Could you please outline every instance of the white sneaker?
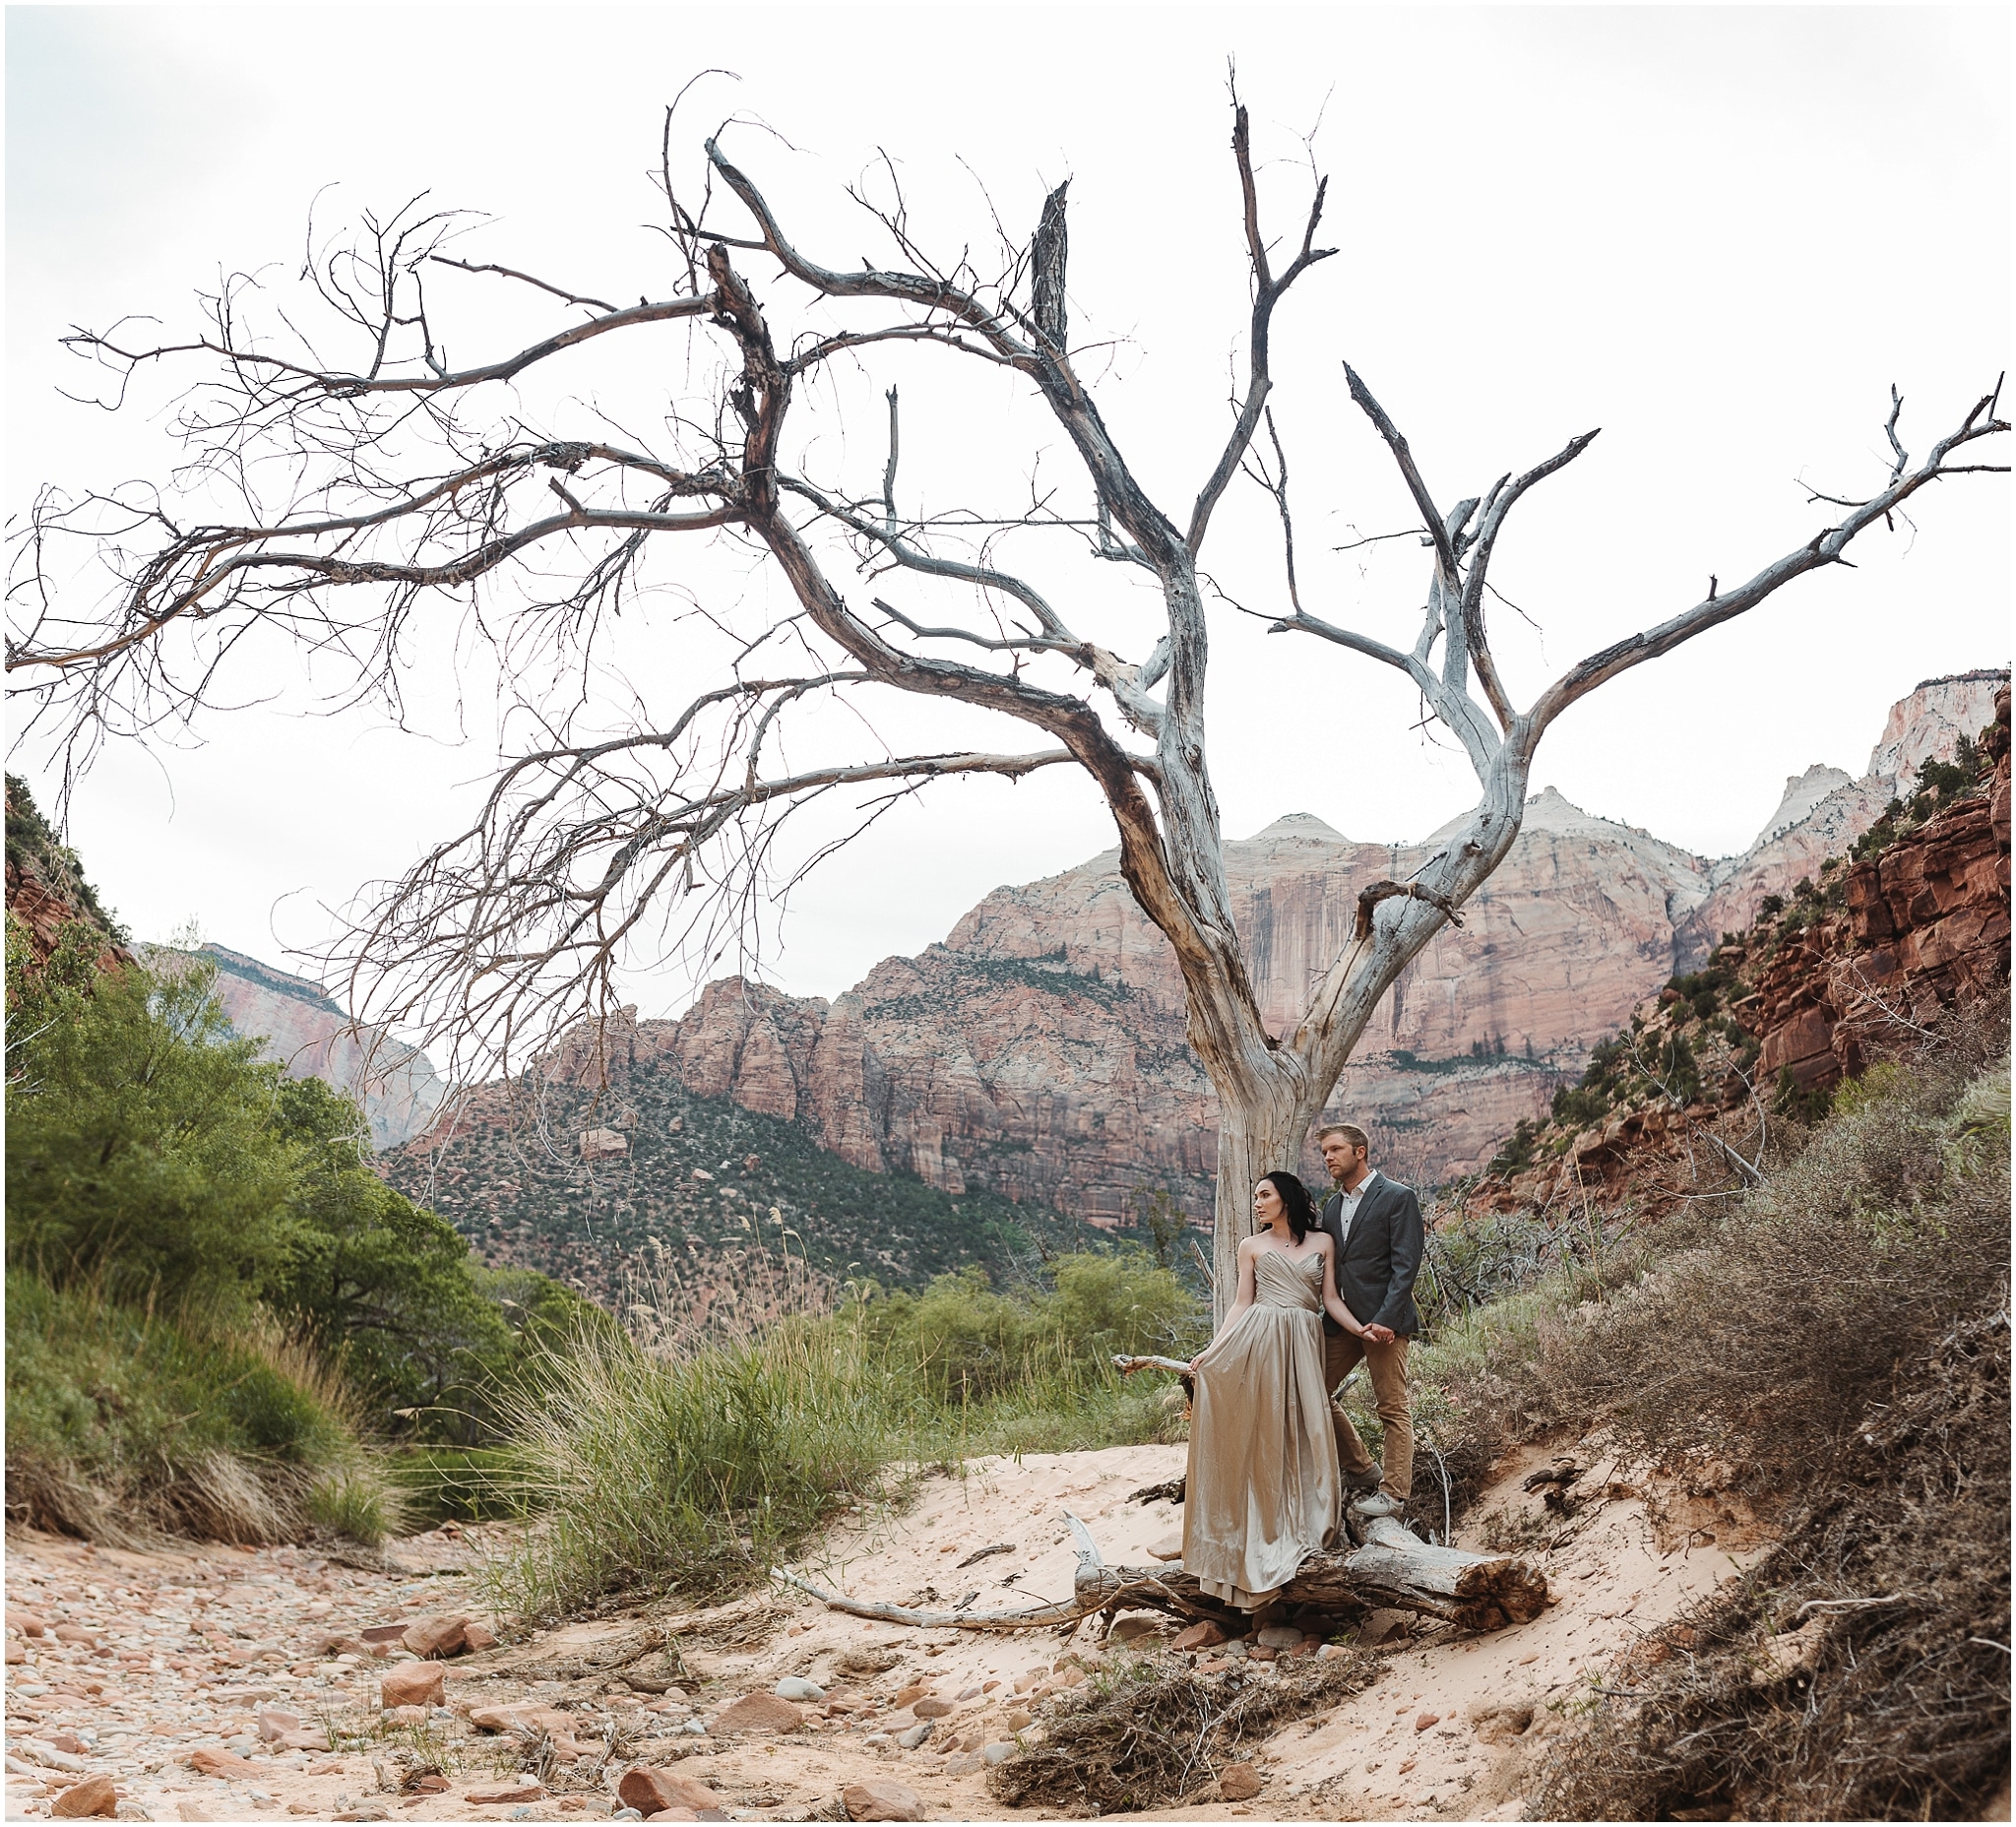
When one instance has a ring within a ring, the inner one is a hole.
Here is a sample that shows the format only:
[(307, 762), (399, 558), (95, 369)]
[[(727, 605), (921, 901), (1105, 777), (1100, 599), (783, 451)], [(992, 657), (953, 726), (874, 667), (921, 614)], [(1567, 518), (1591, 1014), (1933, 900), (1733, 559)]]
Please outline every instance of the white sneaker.
[(1370, 1495), (1356, 1500), (1350, 1506), (1353, 1512), (1368, 1519), (1398, 1515), (1405, 1507), (1404, 1501), (1382, 1490), (1377, 1490)]

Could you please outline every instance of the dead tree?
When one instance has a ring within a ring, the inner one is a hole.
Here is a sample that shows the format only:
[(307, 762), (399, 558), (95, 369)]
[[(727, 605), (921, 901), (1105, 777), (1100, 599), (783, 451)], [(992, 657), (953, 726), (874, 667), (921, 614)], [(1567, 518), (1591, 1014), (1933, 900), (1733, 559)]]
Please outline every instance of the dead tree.
[[(1378, 1607), (1408, 1610), (1470, 1630), (1488, 1631), (1529, 1621), (1543, 1612), (1549, 1593), (1542, 1572), (1508, 1554), (1482, 1554), (1423, 1543), (1395, 1518), (1381, 1518), (1354, 1524), (1362, 1539), (1354, 1545), (1309, 1554), (1274, 1603), (1286, 1611), (1346, 1618)], [(1071, 1599), (1008, 1611), (929, 1610), (841, 1595), (788, 1570), (773, 1569), (773, 1577), (845, 1613), (919, 1628), (936, 1627), (1004, 1632), (1067, 1625), (1102, 1612), (1109, 1618), (1121, 1610), (1159, 1610), (1183, 1619), (1221, 1621), (1242, 1635), (1250, 1619), (1201, 1590), (1197, 1577), (1169, 1566), (1109, 1567), (1083, 1521), (1066, 1513), (1079, 1554)]]
[[(1285, 455), (1271, 419), (1274, 314), (1319, 262), (1324, 181), (1281, 249), (1265, 227), (1245, 110), (1235, 105), (1230, 152), (1251, 294), (1243, 366), (1223, 447), (1184, 511), (1154, 501), (1103, 416), (1067, 335), (1065, 191), (1052, 191), (1028, 241), (1002, 240), (992, 276), (926, 254), (897, 195), (871, 210), (889, 264), (829, 265), (833, 223), (793, 232), (719, 136), (706, 140), (701, 194), (662, 177), (664, 224), (682, 276), (666, 296), (623, 305), (509, 267), (452, 257), (455, 219), (409, 211), (310, 262), (327, 324), (310, 335), (242, 277), (220, 288), (203, 334), (165, 345), (81, 330), (67, 341), (126, 385), (163, 363), (208, 363), (178, 421), (190, 457), (173, 489), (42, 501), (20, 548), (7, 669), (81, 765), (97, 739), (190, 717), (217, 691), (241, 641), (270, 628), (394, 698), (418, 610), (462, 603), (514, 670), (536, 652), (591, 667), (614, 613), (637, 606), (647, 559), (670, 545), (673, 577), (699, 577), (696, 542), (722, 542), (767, 566), (788, 605), (760, 627), (716, 613), (734, 650), (699, 688), (642, 680), (632, 721), (590, 733), (570, 715), (501, 769), (481, 810), (357, 917), (347, 954), (352, 1007), (449, 1045), (458, 1077), (521, 1057), (564, 1021), (613, 1005), (612, 971), (658, 922), (672, 919), (706, 951), (748, 924), (778, 828), (790, 811), (831, 794), (870, 792), (867, 813), (936, 779), (1078, 769), (1111, 811), (1126, 885), (1172, 949), (1188, 998), (1188, 1037), (1220, 1097), (1215, 1275), (1228, 1300), (1256, 1175), (1296, 1157), (1376, 1007), (1403, 969), (1495, 870), (1519, 833), (1536, 747), (1561, 712), (1607, 681), (1751, 610), (1794, 579), (1844, 561), (1848, 545), (1927, 484), (1982, 466), (1952, 460), (2004, 425), (1991, 391), (1915, 465), (1899, 442), (1887, 481), (1748, 578), (1579, 661), (1520, 709), (1486, 632), (1490, 566), (1515, 506), (1587, 450), (1595, 432), (1449, 506), (1354, 367), (1343, 384), (1405, 478), (1428, 557), (1426, 608), (1412, 649), (1390, 647), (1305, 605), (1295, 572)], [(1289, 566), (1271, 627), (1327, 641), (1403, 673), (1467, 753), (1480, 785), (1477, 806), (1411, 883), (1380, 885), (1291, 1033), (1267, 1031), (1232, 915), (1204, 731), (1209, 593), (1199, 567), (1217, 508), (1243, 471), (1279, 504)], [(1017, 506), (908, 516), (900, 509), (896, 390), (879, 473), (849, 481), (819, 419), (898, 349), (1005, 376), (1046, 414), (1077, 466), (1071, 480)], [(1029, 731), (1030, 747), (893, 754), (870, 742), (813, 765), (777, 765), (787, 729), (815, 701), (894, 693), (993, 713)], [(646, 373), (670, 372), (662, 435), (563, 436), (518, 408), (521, 391), (620, 338)], [(553, 314), (550, 334), (478, 361), (453, 364), (436, 314), (455, 285), (503, 284)], [(1096, 586), (1049, 587), (1038, 566), (1043, 540), (1075, 541), (1148, 589), (1127, 598), (1129, 640), (1102, 636)], [(68, 534), (89, 539), (115, 579), (109, 596), (79, 607), (51, 547)], [(1144, 595), (1160, 626), (1138, 630)]]

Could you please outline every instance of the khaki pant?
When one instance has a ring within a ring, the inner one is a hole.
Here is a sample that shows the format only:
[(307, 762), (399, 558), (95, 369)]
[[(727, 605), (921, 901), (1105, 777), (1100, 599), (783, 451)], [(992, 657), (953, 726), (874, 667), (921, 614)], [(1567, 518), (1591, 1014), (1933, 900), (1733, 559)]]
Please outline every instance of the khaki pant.
[[(1381, 1488), (1398, 1499), (1407, 1499), (1411, 1486), (1414, 1441), (1409, 1396), (1408, 1367), (1409, 1339), (1402, 1336), (1389, 1345), (1361, 1341), (1356, 1336), (1341, 1333), (1324, 1337), (1326, 1384), (1334, 1393), (1362, 1357), (1367, 1363), (1377, 1413), (1384, 1430)], [(1342, 1406), (1333, 1399), (1331, 1413), (1341, 1466), (1347, 1477), (1371, 1471), (1373, 1462)]]

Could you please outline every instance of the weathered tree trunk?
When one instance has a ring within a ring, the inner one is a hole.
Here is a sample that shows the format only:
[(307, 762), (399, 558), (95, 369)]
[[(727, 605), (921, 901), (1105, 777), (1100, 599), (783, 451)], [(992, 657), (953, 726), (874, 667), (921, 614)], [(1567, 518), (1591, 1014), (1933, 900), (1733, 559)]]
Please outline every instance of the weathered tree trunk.
[[(1363, 1541), (1354, 1547), (1310, 1555), (1280, 1596), (1281, 1607), (1344, 1618), (1377, 1607), (1403, 1609), (1481, 1632), (1525, 1622), (1539, 1615), (1547, 1602), (1547, 1583), (1539, 1569), (1508, 1555), (1475, 1553), (1423, 1543), (1393, 1518), (1380, 1518), (1360, 1526)], [(931, 1610), (849, 1598), (779, 1568), (772, 1575), (842, 1612), (920, 1628), (956, 1628), (1003, 1632), (1066, 1624), (1096, 1613), (1154, 1608), (1186, 1618), (1235, 1624), (1242, 1633), (1251, 1619), (1202, 1592), (1195, 1576), (1167, 1567), (1109, 1567), (1105, 1563), (1084, 1523), (1066, 1513), (1080, 1551), (1072, 1600), (1015, 1611)]]
[(1215, 1320), (1222, 1321), (1237, 1292), (1237, 1247), (1253, 1230), (1252, 1204), (1254, 1185), (1261, 1174), (1278, 1169), (1297, 1170), (1312, 1115), (1292, 1087), (1280, 1084), (1253, 1091), (1250, 1081), (1264, 1075), (1280, 1080), (1290, 1076), (1268, 1061), (1256, 1074), (1248, 1061), (1238, 1073), (1213, 1073), (1220, 1099), (1213, 1253)]

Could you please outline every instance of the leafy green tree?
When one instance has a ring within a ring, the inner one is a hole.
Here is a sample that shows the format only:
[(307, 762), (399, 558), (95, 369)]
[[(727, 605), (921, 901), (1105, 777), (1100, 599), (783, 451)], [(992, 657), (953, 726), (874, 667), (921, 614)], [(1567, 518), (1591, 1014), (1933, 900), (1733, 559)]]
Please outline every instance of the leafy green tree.
[(991, 1289), (984, 1271), (975, 1266), (937, 1278), (920, 1293), (873, 1292), (847, 1316), (863, 1329), (886, 1359), (909, 1361), (931, 1394), (952, 1401), (985, 1399), (1033, 1375), (1047, 1377), (1066, 1365), (1095, 1370), (1113, 1354), (1197, 1349), (1208, 1338), (1208, 1321), (1199, 1302), (1172, 1271), (1161, 1267), (1141, 1248), (1078, 1252), (1054, 1258), (1048, 1266), (1052, 1286), (1047, 1292), (1002, 1294)]
[(468, 1243), (450, 1225), (387, 1185), (370, 1167), (368, 1132), (358, 1106), (316, 1078), (282, 1080), (275, 1098), (274, 1126), (295, 1156), (295, 1182), (288, 1202), (294, 1221), (284, 1255), (262, 1292), (292, 1332), (342, 1360), (358, 1389), (386, 1411), (416, 1411), (438, 1406), (449, 1389), (469, 1380), (469, 1359), (508, 1355), (511, 1334), (497, 1303), (485, 1297), (472, 1278)]
[[(1165, 1352), (1187, 1339), (1198, 1318), (1198, 1303), (1172, 1271), (1159, 1266), (1139, 1250), (1084, 1251), (1056, 1260), (1052, 1270), (1054, 1292), (1043, 1304), (1045, 1318), (1067, 1342), (1074, 1356), (1103, 1359), (1113, 1354)], [(1192, 1350), (1206, 1342), (1208, 1332), (1196, 1338)]]
[(227, 1308), (246, 1305), (286, 1257), (297, 1224), (289, 1203), (295, 1182), (295, 1153), (272, 1121), (280, 1068), (257, 1058), (258, 1042), (231, 1037), (204, 967), (166, 976), (132, 967), (99, 975), (88, 971), (85, 946), (95, 956), (99, 937), (80, 925), (41, 973), (31, 970), (27, 947), (10, 925), (7, 1185), (9, 1264), (32, 1267), (59, 1286), (97, 1280), (113, 1292)]

